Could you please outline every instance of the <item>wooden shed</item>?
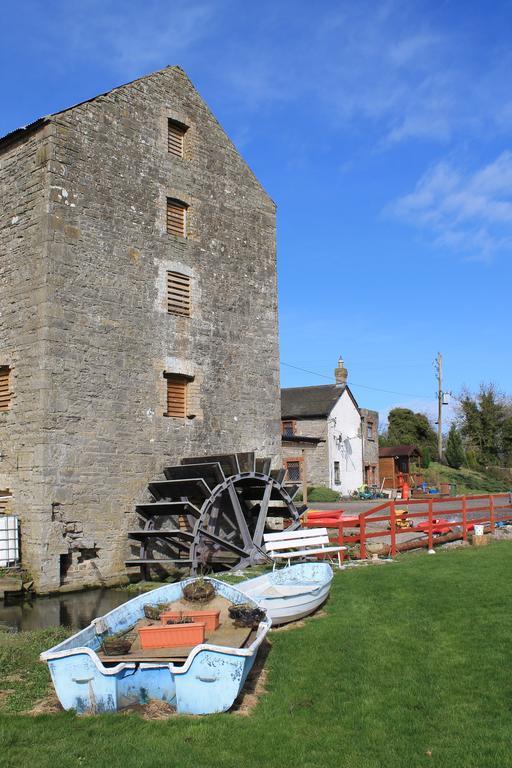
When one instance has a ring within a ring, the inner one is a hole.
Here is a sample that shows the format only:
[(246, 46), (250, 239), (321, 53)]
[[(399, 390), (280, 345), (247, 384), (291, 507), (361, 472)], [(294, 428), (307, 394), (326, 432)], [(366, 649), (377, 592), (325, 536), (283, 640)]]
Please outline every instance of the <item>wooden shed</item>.
[(395, 489), (401, 486), (403, 478), (410, 486), (415, 485), (415, 480), (411, 476), (411, 465), (415, 464), (419, 465), (421, 458), (421, 452), (415, 445), (394, 445), (396, 446), (383, 447), (379, 449), (379, 472), (383, 489)]

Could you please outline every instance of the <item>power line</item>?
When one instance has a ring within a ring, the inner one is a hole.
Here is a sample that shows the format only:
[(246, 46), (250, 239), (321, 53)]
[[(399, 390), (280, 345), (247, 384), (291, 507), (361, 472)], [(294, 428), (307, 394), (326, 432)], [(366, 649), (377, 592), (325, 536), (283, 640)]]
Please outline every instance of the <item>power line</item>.
[[(359, 384), (354, 382), (350, 382), (350, 386), (359, 387), (364, 389), (403, 396), (415, 397), (433, 399), (426, 395), (422, 395), (415, 393), (409, 393), (390, 390)], [(326, 379), (332, 382), (333, 381), (333, 377), (283, 362), (281, 362), (281, 365), (303, 372)]]

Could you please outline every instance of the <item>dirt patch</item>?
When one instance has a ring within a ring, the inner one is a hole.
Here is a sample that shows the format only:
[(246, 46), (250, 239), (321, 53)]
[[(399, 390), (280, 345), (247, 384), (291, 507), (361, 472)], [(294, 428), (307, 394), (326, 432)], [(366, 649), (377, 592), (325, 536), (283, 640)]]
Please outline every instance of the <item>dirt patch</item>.
[(140, 706), (139, 716), (144, 720), (165, 720), (176, 715), (176, 710), (168, 703), (164, 701), (151, 699), (147, 704)]
[(13, 673), (2, 678), (2, 684), (5, 683), (9, 683), (20, 682), (24, 680), (26, 676), (19, 674)]
[(277, 627), (272, 627), (272, 632), (280, 632), (293, 630), (301, 627), (305, 626), (307, 621), (316, 619), (323, 618), (327, 616), (327, 612), (323, 608), (319, 608), (316, 612), (302, 619), (282, 625)]
[(15, 691), (14, 689), (3, 689), (5, 690), (0, 690), (0, 709), (6, 701)]
[(267, 670), (265, 668), (265, 663), (271, 648), (271, 644), (265, 639), (261, 645), (255, 662), (238, 697), (230, 711), (230, 714), (241, 716), (250, 716), (260, 700), (266, 691)]
[(54, 691), (50, 691), (45, 697), (35, 704), (33, 708), (25, 712), (24, 714), (31, 716), (61, 713), (63, 709)]

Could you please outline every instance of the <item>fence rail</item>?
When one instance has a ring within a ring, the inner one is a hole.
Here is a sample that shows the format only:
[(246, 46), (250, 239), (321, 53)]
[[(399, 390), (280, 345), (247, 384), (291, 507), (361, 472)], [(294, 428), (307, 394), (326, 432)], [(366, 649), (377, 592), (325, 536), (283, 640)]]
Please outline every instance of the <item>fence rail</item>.
[(458, 539), (465, 541), (475, 525), (483, 525), (485, 532), (494, 533), (497, 524), (512, 522), (512, 493), (497, 493), (465, 496), (403, 501), (389, 500), (357, 515), (342, 515), (340, 510), (308, 512), (304, 525), (309, 528), (328, 527), (331, 542), (352, 549), (352, 557), (367, 559), (367, 545), (375, 539), (389, 548), (389, 554), (394, 557), (398, 552), (425, 546), (432, 550), (436, 545)]

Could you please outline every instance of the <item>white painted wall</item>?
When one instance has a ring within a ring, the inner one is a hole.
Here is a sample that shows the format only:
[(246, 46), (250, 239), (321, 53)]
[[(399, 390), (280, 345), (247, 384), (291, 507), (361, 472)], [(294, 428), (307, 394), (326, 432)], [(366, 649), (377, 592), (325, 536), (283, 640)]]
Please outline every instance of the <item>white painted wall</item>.
[[(328, 417), (328, 435), (329, 469), (330, 487), (344, 495), (348, 495), (363, 483), (363, 466), (361, 428), (361, 416), (348, 393), (344, 391)], [(335, 483), (334, 461), (340, 463), (340, 484)]]

